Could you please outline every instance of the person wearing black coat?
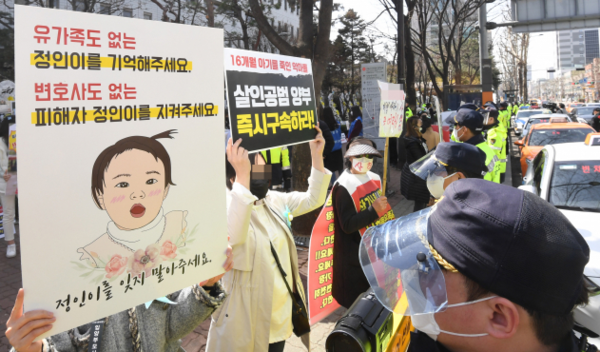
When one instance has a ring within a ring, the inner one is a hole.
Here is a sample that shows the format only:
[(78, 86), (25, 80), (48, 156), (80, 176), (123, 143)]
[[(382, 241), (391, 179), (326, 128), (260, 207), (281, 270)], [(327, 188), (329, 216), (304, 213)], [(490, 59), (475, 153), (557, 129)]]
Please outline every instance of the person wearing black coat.
[[(374, 201), (372, 205), (361, 211), (357, 212), (352, 196), (346, 188), (338, 184), (333, 188), (332, 193), (334, 217), (335, 235), (333, 258), (333, 266), (332, 295), (341, 306), (348, 308), (353, 304), (357, 297), (369, 289), (369, 283), (361, 267), (359, 259), (359, 247), (361, 240), (360, 230), (372, 224), (386, 213), (385, 209), (388, 205), (386, 196), (381, 196)], [(349, 173), (364, 179), (364, 174), (362, 175), (352, 167), (352, 159), (357, 156), (367, 155), (371, 158), (376, 157), (381, 158), (381, 154), (377, 151), (375, 144), (370, 140), (362, 137), (357, 137), (350, 141), (345, 157), (347, 161), (345, 173)]]
[(597, 131), (595, 132), (600, 132), (600, 108), (596, 108), (593, 112), (594, 116), (591, 120), (591, 127), (595, 129)]
[(420, 132), (422, 122), (419, 117), (412, 117), (407, 120), (406, 136), (403, 139), (406, 151), (406, 162), (402, 170), (401, 179), (401, 194), (407, 199), (415, 201), (414, 207), (413, 211), (417, 211), (425, 208), (429, 202), (431, 197), (426, 181), (412, 173), (409, 167), (412, 163), (418, 160), (427, 154), (426, 143)]

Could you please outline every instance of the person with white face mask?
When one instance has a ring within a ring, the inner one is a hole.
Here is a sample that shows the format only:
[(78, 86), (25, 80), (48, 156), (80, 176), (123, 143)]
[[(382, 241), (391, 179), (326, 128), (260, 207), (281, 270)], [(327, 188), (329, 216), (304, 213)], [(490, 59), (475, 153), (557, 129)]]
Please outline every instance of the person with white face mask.
[(444, 196), (435, 206), (370, 229), (363, 235), (359, 250), (361, 266), (378, 301), (388, 310), (411, 318), (415, 331), (410, 333), (408, 352), (551, 352), (598, 351), (583, 339), (579, 340), (573, 332), (575, 307), (587, 303), (592, 289), (587, 286), (584, 269), (589, 260), (590, 249), (584, 238), (562, 213), (551, 204), (531, 193), (479, 179), (467, 179), (453, 183), (446, 189)]
[(469, 178), (477, 178), (482, 179), (487, 172), (487, 168), (485, 164), (486, 154), (480, 149), (475, 146), (464, 143), (449, 142), (439, 144), (437, 148), (419, 160), (410, 165), (410, 169), (413, 173), (427, 182), (427, 186), (432, 196), (437, 199), (441, 198), (446, 188), (452, 183), (459, 180)]
[(498, 156), (488, 144), (482, 132), (484, 128), (484, 115), (490, 113), (479, 109), (475, 104), (465, 104), (460, 107), (454, 118), (455, 123), (453, 132), (451, 138), (452, 141), (474, 145), (483, 151), (486, 155), (486, 164), (488, 171), (484, 177), (485, 180), (492, 181), (499, 181), (499, 172), (500, 165)]
[(368, 289), (369, 285), (360, 268), (357, 254), (361, 236), (367, 228), (394, 218), (391, 208), (381, 190), (381, 181), (378, 175), (370, 171), (375, 157), (382, 158), (373, 141), (362, 137), (356, 137), (350, 141), (345, 155), (346, 163), (346, 169), (341, 175), (333, 186), (331, 196), (333, 208), (334, 226), (334, 236), (332, 294), (339, 304), (347, 308), (352, 304), (359, 295)]

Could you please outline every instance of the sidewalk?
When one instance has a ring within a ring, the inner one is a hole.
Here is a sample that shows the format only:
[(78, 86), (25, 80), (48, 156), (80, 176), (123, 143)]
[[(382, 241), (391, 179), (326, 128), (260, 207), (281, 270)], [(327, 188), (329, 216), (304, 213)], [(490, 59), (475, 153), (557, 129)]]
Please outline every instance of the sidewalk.
[[(16, 258), (6, 259), (6, 242), (0, 239), (0, 352), (8, 352), (10, 348), (8, 341), (4, 334), (5, 324), (9, 317), (19, 288), (22, 287), (21, 276), (21, 267), (20, 250)], [(400, 193), (400, 170), (391, 167), (388, 183), (388, 202), (392, 206), (396, 218), (411, 212), (414, 203), (403, 198)], [(325, 352), (325, 340), (339, 319), (345, 312), (345, 308), (340, 308), (330, 316), (312, 327), (311, 338), (311, 351)], [(210, 319), (200, 325), (182, 340), (182, 347), (188, 352), (198, 352), (205, 351), (206, 339), (210, 323)], [(306, 288), (306, 279), (308, 260), (308, 252), (307, 248), (298, 247), (298, 256), (301, 276)], [(286, 343), (285, 352), (299, 352), (307, 350), (298, 337), (292, 336)], [(17, 233), (15, 237), (18, 248), (20, 248), (20, 241), (19, 228), (17, 224)]]
[(19, 289), (22, 287), (21, 270), (19, 225), (15, 225), (17, 232), (15, 235), (15, 240), (17, 244), (17, 256), (10, 259), (6, 258), (6, 252), (7, 244), (4, 239), (0, 239), (0, 352), (6, 352), (10, 350), (10, 346), (4, 333), (6, 329), (6, 322), (9, 317)]

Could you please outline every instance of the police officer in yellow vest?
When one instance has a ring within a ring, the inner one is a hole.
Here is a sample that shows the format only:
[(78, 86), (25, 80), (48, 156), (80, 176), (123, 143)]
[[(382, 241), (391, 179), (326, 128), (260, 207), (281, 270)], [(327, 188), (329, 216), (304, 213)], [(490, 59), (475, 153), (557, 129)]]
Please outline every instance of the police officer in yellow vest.
[(271, 189), (278, 191), (291, 191), (291, 178), (292, 176), (290, 164), (289, 151), (288, 147), (282, 147), (262, 151), (261, 153), (267, 165), (272, 165), (272, 174)]
[(406, 108), (405, 117), (407, 119), (413, 116), (413, 113), (410, 107), (406, 102), (405, 104)]
[(502, 102), (498, 104), (499, 112), (499, 118), (501, 122), (503, 122), (505, 127), (507, 131), (510, 129), (511, 125), (511, 118), (509, 110), (509, 104), (506, 102)]
[(488, 144), (482, 133), (483, 127), (484, 117), (477, 106), (473, 104), (465, 104), (460, 107), (454, 118), (455, 122), (454, 129), (451, 139), (457, 142), (462, 142), (474, 145), (481, 149), (486, 155), (486, 159), (485, 163), (488, 170), (484, 177), (485, 180), (499, 182), (499, 177), (495, 176), (499, 173), (498, 157)]
[(505, 177), (507, 157), (506, 156), (506, 147), (507, 131), (503, 123), (499, 118), (500, 114), (493, 103), (490, 102), (485, 104), (486, 110), (484, 113), (484, 132), (488, 145), (496, 154), (498, 158), (497, 163), (497, 172), (493, 181), (497, 183), (503, 183)]

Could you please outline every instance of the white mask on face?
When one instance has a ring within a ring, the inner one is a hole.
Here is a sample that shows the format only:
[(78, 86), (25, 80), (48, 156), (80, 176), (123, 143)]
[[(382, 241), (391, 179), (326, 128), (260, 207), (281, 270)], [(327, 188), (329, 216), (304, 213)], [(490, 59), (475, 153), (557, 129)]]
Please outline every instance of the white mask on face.
[(454, 174), (444, 177), (433, 175), (428, 176), (427, 181), (427, 187), (429, 191), (434, 198), (439, 199), (441, 198), (444, 192), (444, 182), (447, 178), (451, 177), (457, 173), (454, 173)]
[(368, 172), (372, 168), (373, 164), (373, 159), (364, 157), (362, 158), (354, 158), (352, 162), (352, 166), (355, 171), (361, 174), (364, 174)]
[[(441, 333), (462, 337), (481, 337), (489, 335), (488, 333), (474, 334), (463, 334), (457, 333), (441, 330), (435, 319), (435, 313), (429, 313), (425, 314), (415, 315), (411, 316), (412, 324), (416, 329), (426, 334), (435, 341), (437, 340), (437, 336)], [(465, 302), (456, 304), (447, 305), (447, 309), (448, 308), (463, 306), (473, 304), (491, 299), (498, 296), (492, 296), (481, 299), (469, 302)]]
[(458, 132), (458, 130), (462, 128), (463, 127), (458, 127), (460, 128), (455, 128), (453, 131), (453, 136), (455, 140), (460, 141), (460, 139), (464, 134), (466, 132), (463, 132), (459, 137)]

